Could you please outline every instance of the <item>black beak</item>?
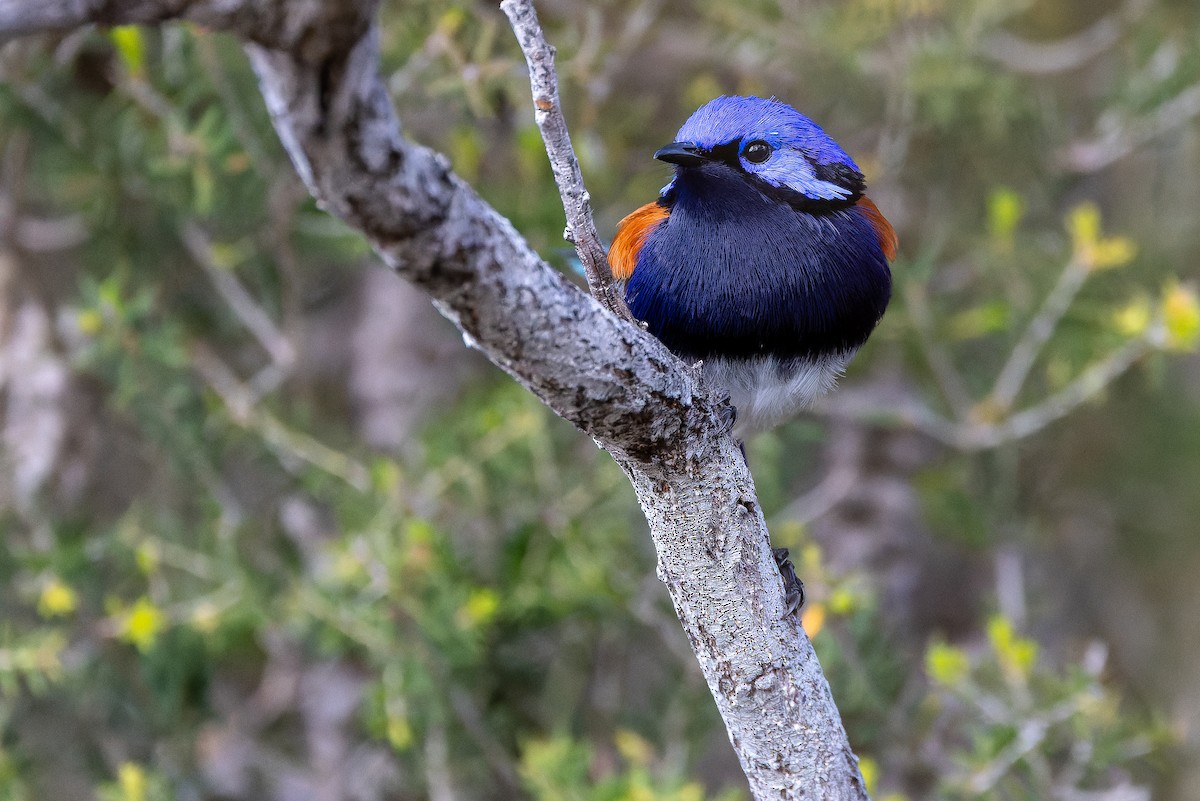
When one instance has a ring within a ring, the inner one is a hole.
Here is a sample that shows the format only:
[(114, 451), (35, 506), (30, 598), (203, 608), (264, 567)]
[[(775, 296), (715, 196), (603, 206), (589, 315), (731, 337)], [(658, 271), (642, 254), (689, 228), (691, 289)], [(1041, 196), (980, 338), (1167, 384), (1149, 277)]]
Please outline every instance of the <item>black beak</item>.
[(688, 142), (675, 142), (657, 150), (654, 155), (654, 159), (687, 167), (700, 165), (709, 160), (707, 155), (700, 147)]

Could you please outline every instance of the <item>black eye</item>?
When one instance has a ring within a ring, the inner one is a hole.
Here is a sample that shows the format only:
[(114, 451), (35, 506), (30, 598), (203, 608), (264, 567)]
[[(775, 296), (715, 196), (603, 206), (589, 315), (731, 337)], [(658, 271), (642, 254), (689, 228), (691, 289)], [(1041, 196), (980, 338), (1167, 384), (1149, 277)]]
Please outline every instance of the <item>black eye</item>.
[(762, 140), (755, 140), (746, 144), (742, 151), (742, 155), (749, 163), (760, 164), (766, 161), (770, 156), (772, 151), (770, 145), (766, 142)]

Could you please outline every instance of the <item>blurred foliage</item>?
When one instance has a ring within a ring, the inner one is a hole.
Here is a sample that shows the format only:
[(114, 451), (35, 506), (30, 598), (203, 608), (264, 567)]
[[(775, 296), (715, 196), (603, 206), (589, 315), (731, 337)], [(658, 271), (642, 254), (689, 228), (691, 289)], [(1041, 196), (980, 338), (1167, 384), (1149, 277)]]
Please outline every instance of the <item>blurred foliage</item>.
[(1119, 697), (1101, 681), (1107, 650), (1097, 641), (1088, 646), (1080, 663), (1061, 673), (1046, 670), (1035, 643), (1016, 634), (1009, 620), (997, 617), (987, 622), (987, 644), (972, 655), (958, 647), (935, 641), (926, 652), (926, 672), (933, 685), (920, 710), (934, 732), (931, 752), (955, 756), (942, 764), (937, 797), (949, 799), (974, 799), (984, 797), (1039, 799), (1062, 796), (1066, 787), (1085, 792), (1137, 794), (1128, 767), (1140, 765), (1146, 756), (1160, 750), (1172, 737), (1164, 727), (1123, 713)]
[[(502, 377), (474, 378), (395, 453), (365, 446), (343, 367), (321, 373), (305, 326), (353, 288), (370, 254), (361, 239), (315, 209), (277, 145), (250, 70), (233, 42), (190, 25), (86, 31), (7, 44), (0, 52), (0, 261), (6, 406), (0, 515), (0, 798), (170, 799), (300, 797), (319, 784), (339, 798), (733, 799), (745, 793), (722, 728), (654, 571), (654, 555), (625, 479), (610, 459)], [(1185, 738), (1187, 641), (1171, 621), (1195, 619), (1200, 413), (1195, 378), (1200, 315), (1195, 292), (1197, 175), (1200, 9), (1182, 2), (868, 0), (683, 4), (640, 0), (591, 4), (547, 2), (541, 10), (559, 54), (567, 108), (602, 230), (657, 193), (668, 173), (648, 158), (696, 105), (723, 91), (778, 94), (819, 121), (855, 155), (902, 239), (894, 305), (842, 391), (891, 376), (944, 425), (926, 431), (885, 388), (857, 426), (872, 432), (911, 432), (941, 444), (900, 481), (937, 553), (960, 555), (967, 567), (929, 612), (893, 606), (878, 565), (839, 567), (800, 502), (821, 479), (826, 421), (809, 417), (750, 445), (761, 500), (810, 589), (804, 614), (876, 798), (1113, 798), (1189, 796), (1172, 737)], [(387, 4), (382, 17), (383, 68), (410, 136), (437, 148), (549, 258), (564, 264), (561, 216), (512, 37), (494, 7), (423, 1)], [(1015, 548), (1028, 574), (1017, 605), (986, 569)], [(979, 434), (1024, 420), (1032, 426), (983, 444)]]

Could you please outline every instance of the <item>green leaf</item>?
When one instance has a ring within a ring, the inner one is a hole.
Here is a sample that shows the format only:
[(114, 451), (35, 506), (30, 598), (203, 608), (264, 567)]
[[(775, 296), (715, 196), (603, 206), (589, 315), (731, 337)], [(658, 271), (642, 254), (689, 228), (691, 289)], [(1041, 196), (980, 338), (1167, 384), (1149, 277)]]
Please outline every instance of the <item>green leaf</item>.
[(132, 75), (142, 77), (144, 73), (145, 53), (144, 37), (137, 26), (127, 25), (112, 28), (109, 32), (109, 36), (115, 47), (127, 71)]

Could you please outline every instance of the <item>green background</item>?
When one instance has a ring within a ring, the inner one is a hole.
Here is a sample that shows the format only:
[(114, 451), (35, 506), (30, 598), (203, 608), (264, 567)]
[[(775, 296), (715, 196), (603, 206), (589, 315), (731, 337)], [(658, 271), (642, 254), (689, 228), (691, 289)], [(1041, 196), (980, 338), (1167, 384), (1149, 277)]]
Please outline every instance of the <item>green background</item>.
[[(745, 799), (745, 783), (662, 586), (654, 577), (654, 553), (630, 488), (608, 456), (470, 351), (421, 296), (381, 269), (360, 237), (316, 209), (281, 152), (245, 58), (232, 40), (189, 25), (85, 31), (14, 41), (0, 55), (0, 799)], [(696, 106), (721, 93), (777, 95), (818, 121), (855, 157), (901, 240), (892, 308), (838, 391), (817, 411), (747, 445), (775, 542), (789, 546), (810, 593), (805, 617), (876, 799), (995, 799), (1200, 797), (1200, 416), (1199, 309), (1192, 286), (1200, 259), (1200, 10), (1193, 1), (899, 0), (572, 3), (538, 4), (559, 56), (563, 101), (602, 233), (657, 193), (670, 172), (650, 158)], [(490, 4), (391, 2), (382, 9), (382, 67), (408, 136), (437, 149), (553, 263), (573, 274), (559, 203), (532, 115), (522, 59), (501, 13)], [(997, 402), (995, 380), (1039, 314), (1051, 333), (1011, 402)], [(1133, 347), (1139, 355), (1058, 420), (1047, 403)], [(970, 438), (1028, 409), (1038, 431), (981, 444)], [(1061, 316), (1041, 313), (1045, 301), (1077, 277), (1082, 284)], [(913, 407), (956, 423), (949, 429), (912, 420)]]

